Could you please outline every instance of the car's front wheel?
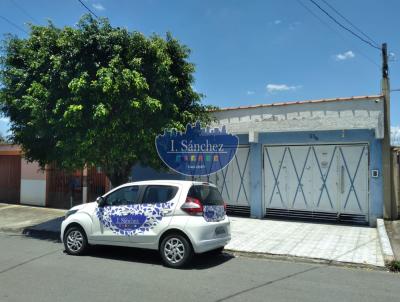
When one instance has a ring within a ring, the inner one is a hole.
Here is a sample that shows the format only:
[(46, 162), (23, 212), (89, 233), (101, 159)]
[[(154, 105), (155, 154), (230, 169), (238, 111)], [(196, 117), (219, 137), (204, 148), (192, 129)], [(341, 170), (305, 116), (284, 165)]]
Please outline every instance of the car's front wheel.
[(81, 255), (87, 250), (88, 244), (87, 238), (85, 233), (81, 227), (75, 226), (71, 226), (73, 227), (68, 228), (64, 236), (64, 244), (66, 252), (71, 255)]
[(183, 236), (179, 234), (168, 234), (162, 241), (160, 247), (160, 254), (163, 261), (166, 266), (174, 268), (179, 268), (187, 265), (190, 261), (193, 255), (193, 250), (189, 241)]

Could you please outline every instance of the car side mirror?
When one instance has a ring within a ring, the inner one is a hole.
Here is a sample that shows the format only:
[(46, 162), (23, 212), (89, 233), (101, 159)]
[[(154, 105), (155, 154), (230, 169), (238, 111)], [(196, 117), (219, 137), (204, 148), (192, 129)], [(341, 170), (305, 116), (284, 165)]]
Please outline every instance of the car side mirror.
[(102, 196), (98, 196), (100, 197), (97, 197), (96, 201), (99, 207), (103, 207), (105, 204), (105, 200)]

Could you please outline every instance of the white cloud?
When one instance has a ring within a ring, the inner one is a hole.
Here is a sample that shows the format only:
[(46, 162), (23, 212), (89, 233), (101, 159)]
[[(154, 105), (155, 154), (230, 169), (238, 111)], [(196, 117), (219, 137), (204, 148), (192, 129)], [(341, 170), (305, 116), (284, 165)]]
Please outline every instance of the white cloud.
[(292, 30), (299, 26), (300, 24), (301, 26), (301, 22), (297, 21), (293, 22), (289, 24), (289, 29)]
[(280, 20), (275, 20), (273, 23), (276, 25), (278, 25), (282, 23), (282, 21)]
[(394, 146), (400, 146), (400, 126), (392, 126), (391, 129), (391, 145)]
[(10, 121), (8, 117), (5, 117), (1, 116), (0, 118), (0, 122), (7, 123), (11, 122)]
[(334, 56), (337, 61), (341, 61), (354, 58), (355, 57), (355, 53), (354, 55), (353, 51), (350, 50), (343, 53), (340, 53)]
[(286, 91), (293, 91), (302, 88), (302, 86), (300, 85), (290, 86), (286, 84), (267, 84), (266, 87), (267, 91), (270, 93)]
[(104, 11), (105, 9), (105, 7), (100, 3), (93, 3), (92, 6), (95, 10), (100, 11)]
[(396, 54), (394, 52), (390, 52), (388, 55), (389, 61), (394, 61), (392, 62), (397, 61)]
[(249, 90), (245, 93), (248, 95), (254, 95), (255, 93), (255, 91)]

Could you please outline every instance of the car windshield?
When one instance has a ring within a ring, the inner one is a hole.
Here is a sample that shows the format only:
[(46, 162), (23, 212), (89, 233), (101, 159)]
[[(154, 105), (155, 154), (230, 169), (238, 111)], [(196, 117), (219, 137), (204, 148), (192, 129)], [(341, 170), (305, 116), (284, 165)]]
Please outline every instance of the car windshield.
[(193, 185), (190, 189), (188, 193), (188, 197), (192, 197), (198, 199), (204, 205), (222, 205), (225, 203), (224, 202), (220, 193), (217, 188), (214, 187), (209, 185)]

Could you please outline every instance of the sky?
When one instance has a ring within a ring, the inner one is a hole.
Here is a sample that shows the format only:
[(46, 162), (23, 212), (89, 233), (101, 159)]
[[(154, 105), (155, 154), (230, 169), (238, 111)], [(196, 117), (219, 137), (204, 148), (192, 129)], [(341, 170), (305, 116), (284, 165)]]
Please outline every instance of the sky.
[[(381, 72), (381, 51), (373, 48), (342, 29), (314, 6), (310, 0), (220, 0), (216, 1), (198, 0), (82, 0), (97, 16), (108, 17), (112, 25), (123, 27), (149, 35), (155, 33), (164, 36), (168, 31), (192, 50), (190, 59), (196, 66), (194, 89), (205, 95), (203, 102), (221, 107), (314, 99), (380, 94)], [(390, 77), (392, 89), (400, 89), (400, 39), (398, 30), (400, 26), (400, 0), (325, 0), (349, 20), (380, 45), (387, 41), (390, 54)], [(20, 29), (28, 30), (27, 22), (45, 25), (49, 19), (59, 26), (74, 26), (86, 10), (77, 0), (0, 0), (0, 34), (13, 33), (22, 38), (28, 36)], [(391, 93), (391, 124), (400, 136), (400, 91)], [(6, 131), (8, 123), (6, 119), (0, 118), (0, 133)], [(346, 26), (350, 26), (331, 10), (332, 14)], [(326, 9), (330, 8), (321, 0), (314, 0)], [(16, 25), (9, 24), (4, 17)]]

